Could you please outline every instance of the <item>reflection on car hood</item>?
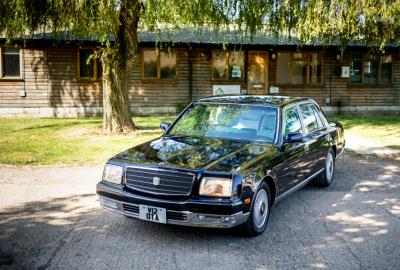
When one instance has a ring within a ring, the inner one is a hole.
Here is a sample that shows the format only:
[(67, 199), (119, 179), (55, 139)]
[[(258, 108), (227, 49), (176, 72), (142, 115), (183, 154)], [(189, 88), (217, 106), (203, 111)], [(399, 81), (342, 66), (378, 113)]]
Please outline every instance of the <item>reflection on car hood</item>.
[(161, 137), (161, 138), (150, 141), (132, 148), (115, 156), (113, 160), (130, 164), (145, 164), (159, 166), (168, 166), (195, 170), (202, 169), (207, 169), (211, 171), (221, 171), (228, 172), (233, 170), (245, 163), (249, 163), (257, 157), (266, 154), (272, 154), (276, 152), (276, 147), (266, 143), (223, 140), (213, 138), (175, 137)]

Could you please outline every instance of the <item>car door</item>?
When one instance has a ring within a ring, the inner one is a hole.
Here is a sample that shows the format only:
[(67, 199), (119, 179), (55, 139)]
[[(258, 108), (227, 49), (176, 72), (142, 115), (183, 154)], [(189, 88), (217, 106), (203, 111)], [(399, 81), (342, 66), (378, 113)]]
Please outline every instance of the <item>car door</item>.
[(277, 170), (278, 184), (278, 193), (282, 194), (302, 182), (310, 174), (309, 167), (310, 160), (308, 156), (308, 152), (306, 144), (303, 142), (285, 142), (286, 138), (289, 133), (303, 133), (303, 131), (300, 116), (297, 105), (291, 105), (290, 107), (284, 108), (282, 120), (282, 135), (283, 143), (282, 147), (283, 155), (283, 161)]
[(319, 171), (324, 168), (325, 160), (326, 155), (330, 145), (330, 136), (313, 103), (308, 102), (306, 103), (299, 104), (300, 113), (304, 129), (304, 141), (306, 148), (308, 148), (310, 160), (310, 173), (311, 175)]

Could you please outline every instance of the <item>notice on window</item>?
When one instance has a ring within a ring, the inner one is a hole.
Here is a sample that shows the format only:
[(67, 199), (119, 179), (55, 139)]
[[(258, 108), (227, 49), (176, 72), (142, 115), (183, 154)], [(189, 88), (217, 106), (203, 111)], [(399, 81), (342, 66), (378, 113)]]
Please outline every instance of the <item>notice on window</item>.
[(234, 78), (241, 78), (241, 70), (239, 65), (233, 65), (232, 68), (231, 77)]
[(241, 92), (241, 86), (239, 85), (213, 85), (213, 95), (217, 95), (232, 94), (240, 94)]

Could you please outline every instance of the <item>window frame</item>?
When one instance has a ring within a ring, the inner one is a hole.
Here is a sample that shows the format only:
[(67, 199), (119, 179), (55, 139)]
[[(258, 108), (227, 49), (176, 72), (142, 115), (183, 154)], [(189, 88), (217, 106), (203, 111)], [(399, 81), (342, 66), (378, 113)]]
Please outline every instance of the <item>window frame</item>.
[[(369, 84), (365, 83), (365, 78), (364, 74), (365, 66), (365, 61), (367, 61), (370, 59), (366, 53), (362, 52), (351, 52), (350, 55), (350, 76), (348, 79), (348, 85), (353, 86), (359, 86), (372, 87), (381, 86), (383, 87), (388, 86), (392, 86), (394, 83), (394, 54), (390, 53), (382, 55), (377, 56), (378, 58), (377, 79), (377, 83), (375, 84)], [(384, 85), (381, 81), (381, 72), (382, 58), (385, 56), (391, 56), (392, 59), (391, 64), (391, 74), (390, 83), (385, 83)], [(351, 82), (351, 74), (353, 66), (353, 55), (362, 55), (362, 59), (361, 82)]]
[(301, 128), (301, 133), (304, 137), (305, 136), (304, 133), (305, 132), (304, 125), (302, 121), (302, 115), (300, 114), (300, 110), (297, 103), (293, 103), (295, 104), (290, 104), (284, 107), (282, 111), (282, 125), (281, 130), (282, 130), (280, 138), (283, 144), (285, 141), (285, 137), (283, 136), (287, 135), (283, 133), (285, 133), (286, 119), (286, 112), (291, 109), (294, 108), (296, 109), (299, 119)]
[[(6, 46), (0, 46), (0, 80), (23, 80), (22, 74), (23, 72), (22, 57), (23, 57), (22, 50), (19, 46), (15, 47), (17, 46), (4, 45)], [(18, 49), (19, 61), (19, 75), (17, 76), (4, 76), (3, 63), (4, 59), (3, 58), (3, 52), (5, 48), (16, 48)]]
[[(318, 107), (314, 101), (307, 100), (305, 101), (297, 102), (298, 110), (301, 116), (301, 120), (303, 128), (303, 137), (305, 137), (317, 131), (319, 131), (325, 128), (326, 128), (327, 123), (320, 117), (320, 118), (322, 122), (322, 126), (310, 132), (306, 133), (306, 127), (304, 123), (303, 122), (303, 114), (300, 108), (300, 105), (307, 104), (308, 104), (315, 108), (316, 109), (312, 111), (316, 112), (318, 111), (322, 112), (319, 107)], [(316, 118), (318, 117), (314, 112), (315, 117)]]
[[(225, 50), (221, 49), (213, 49), (211, 52), (211, 81), (214, 82), (227, 82), (231, 83), (238, 82), (242, 83), (246, 82), (247, 78), (247, 62), (248, 60), (247, 51), (243, 50), (228, 50), (230, 49)], [(229, 75), (230, 68), (230, 64), (229, 60), (231, 53), (232, 52), (243, 52), (243, 73), (242, 78), (238, 79), (231, 79)], [(227, 70), (225, 78), (223, 79), (214, 78), (214, 74), (213, 69), (214, 57), (213, 59), (214, 52), (221, 52), (225, 53), (225, 60), (227, 64)]]
[[(275, 52), (277, 57), (275, 61), (276, 65), (275, 70), (275, 81), (276, 85), (285, 86), (306, 86), (304, 85), (318, 86), (323, 85), (324, 81), (323, 75), (324, 67), (324, 52), (322, 51), (304, 51), (306, 52), (298, 51), (284, 50), (280, 50)], [(296, 83), (292, 83), (292, 63), (296, 61), (307, 61), (306, 66), (307, 66), (306, 73), (306, 83), (302, 83), (300, 84)], [(289, 55), (289, 59), (288, 72), (289, 82), (285, 83), (282, 83), (278, 82), (278, 54), (280, 53), (288, 53)], [(321, 70), (321, 78), (320, 82), (314, 83), (311, 82), (311, 60), (310, 58), (312, 53), (317, 53), (320, 58)], [(303, 60), (295, 59), (294, 58), (294, 54), (296, 53), (302, 53), (307, 55), (303, 58)]]
[(90, 81), (94, 81), (101, 80), (103, 76), (99, 76), (98, 72), (98, 68), (97, 65), (99, 61), (96, 60), (98, 60), (97, 58), (93, 58), (93, 77), (80, 76), (80, 51), (83, 50), (92, 50), (94, 55), (96, 53), (97, 49), (92, 47), (79, 47), (77, 51), (77, 72), (78, 80)]
[[(166, 50), (161, 50), (159, 51), (155, 48), (145, 47), (147, 48), (142, 48), (140, 49), (141, 59), (141, 80), (144, 81), (150, 82), (154, 81), (161, 82), (169, 82), (178, 80), (178, 51), (175, 47), (170, 49), (174, 51), (175, 57), (175, 78), (161, 78), (161, 51), (165, 51)], [(144, 51), (155, 51), (157, 55), (157, 59), (156, 63), (157, 67), (157, 77), (144, 77)]]

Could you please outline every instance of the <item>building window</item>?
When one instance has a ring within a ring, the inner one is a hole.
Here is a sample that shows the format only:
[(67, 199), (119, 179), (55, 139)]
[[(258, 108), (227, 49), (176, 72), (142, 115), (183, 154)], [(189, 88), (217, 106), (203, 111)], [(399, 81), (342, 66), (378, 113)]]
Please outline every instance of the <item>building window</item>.
[(216, 50), (212, 52), (212, 80), (237, 81), (242, 81), (244, 78), (244, 51), (228, 51)]
[(318, 52), (277, 52), (277, 76), (276, 78), (277, 84), (293, 84), (297, 85), (308, 84), (318, 84), (322, 83), (322, 54)]
[(255, 87), (265, 89), (266, 79), (266, 71), (267, 67), (266, 60), (266, 53), (262, 52), (249, 52), (248, 55), (248, 79), (253, 85), (251, 86)]
[(383, 85), (392, 83), (392, 55), (377, 56), (365, 55), (357, 53), (351, 55), (351, 70), (350, 83), (355, 84), (376, 85), (381, 84)]
[(102, 67), (101, 63), (99, 59), (94, 57), (95, 51), (94, 49), (89, 49), (91, 48), (85, 49), (79, 49), (78, 52), (78, 70), (79, 78), (82, 79), (96, 79), (101, 78), (102, 74)]
[(19, 48), (8, 48), (6, 47), (1, 49), (1, 77), (20, 77), (20, 59)]
[(177, 63), (177, 59), (176, 54), (174, 50), (164, 51), (157, 53), (157, 49), (142, 49), (142, 79), (152, 79), (171, 80), (176, 79), (177, 75), (177, 68), (176, 70)]

